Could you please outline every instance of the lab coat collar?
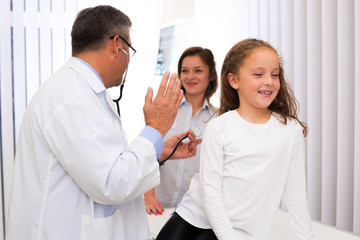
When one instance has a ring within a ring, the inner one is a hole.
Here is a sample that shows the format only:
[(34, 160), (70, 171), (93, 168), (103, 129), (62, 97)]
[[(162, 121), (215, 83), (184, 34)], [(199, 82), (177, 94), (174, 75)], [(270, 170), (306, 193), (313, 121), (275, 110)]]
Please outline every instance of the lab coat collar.
[(91, 66), (85, 63), (81, 60), (77, 58), (71, 57), (66, 64), (67, 66), (71, 68), (75, 71), (79, 73), (94, 91), (94, 92), (98, 93), (103, 91), (106, 90), (106, 89), (100, 77), (96, 72), (95, 70), (91, 68)]
[(118, 116), (118, 114), (112, 99), (105, 87), (100, 77), (97, 73), (92, 67), (82, 60), (80, 60), (77, 58), (71, 57), (66, 64), (66, 65), (71, 68), (84, 78), (84, 79), (89, 85), (93, 90), (96, 93), (105, 92), (106, 100), (116, 116)]

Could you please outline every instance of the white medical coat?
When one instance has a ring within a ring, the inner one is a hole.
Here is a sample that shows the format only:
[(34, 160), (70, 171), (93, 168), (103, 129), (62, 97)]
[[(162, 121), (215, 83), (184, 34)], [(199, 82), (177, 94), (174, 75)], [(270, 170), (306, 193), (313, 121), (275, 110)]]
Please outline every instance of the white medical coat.
[(129, 144), (113, 103), (103, 84), (93, 71), (81, 61), (71, 58), (63, 67), (44, 83), (33, 98), (24, 116), (17, 145), (6, 232), (6, 240), (89, 240), (134, 240), (151, 239), (143, 199), (143, 193), (159, 184), (159, 170), (154, 146), (148, 139), (139, 136)]

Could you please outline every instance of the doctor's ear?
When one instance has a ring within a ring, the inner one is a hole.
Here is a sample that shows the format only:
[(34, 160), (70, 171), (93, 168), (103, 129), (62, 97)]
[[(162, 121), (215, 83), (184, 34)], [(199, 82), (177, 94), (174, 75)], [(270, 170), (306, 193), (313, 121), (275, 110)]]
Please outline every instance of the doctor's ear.
[(119, 37), (116, 35), (110, 38), (112, 40), (110, 41), (108, 46), (110, 47), (113, 52), (120, 52), (118, 51), (122, 49), (122, 42), (121, 42)]
[(232, 73), (229, 73), (227, 76), (228, 81), (231, 87), (235, 89), (236, 89), (240, 88), (238, 86), (238, 80), (237, 76)]

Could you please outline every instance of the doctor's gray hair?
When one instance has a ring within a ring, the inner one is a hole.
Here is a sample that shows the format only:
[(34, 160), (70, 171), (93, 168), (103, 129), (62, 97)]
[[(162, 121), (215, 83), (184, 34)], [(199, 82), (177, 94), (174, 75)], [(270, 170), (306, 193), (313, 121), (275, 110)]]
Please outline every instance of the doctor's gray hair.
[(95, 7), (83, 9), (78, 14), (73, 25), (71, 33), (72, 41), (72, 55), (74, 56), (82, 52), (98, 50), (105, 46), (107, 40), (109, 40), (110, 36), (118, 35), (126, 39), (129, 39), (129, 31), (132, 24), (130, 18), (125, 14), (119, 10), (111, 6), (105, 5), (101, 5)]

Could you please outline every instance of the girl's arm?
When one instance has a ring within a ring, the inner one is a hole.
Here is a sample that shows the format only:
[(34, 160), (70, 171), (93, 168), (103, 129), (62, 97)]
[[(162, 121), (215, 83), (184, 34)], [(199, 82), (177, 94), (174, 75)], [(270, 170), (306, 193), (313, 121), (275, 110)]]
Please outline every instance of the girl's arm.
[(306, 187), (305, 166), (305, 154), (304, 139), (301, 130), (299, 126), (293, 149), (292, 157), (289, 169), (287, 180), (285, 187), (284, 194), (288, 211), (290, 215), (291, 224), (295, 231), (298, 239), (304, 240), (308, 240), (313, 239), (312, 228), (312, 221), (309, 213), (307, 199)]
[(200, 157), (200, 180), (202, 203), (210, 224), (215, 234), (219, 240), (231, 240), (235, 239), (235, 234), (224, 204), (222, 191), (223, 179), (223, 148), (221, 138), (217, 131), (217, 127), (211, 121), (208, 125), (204, 134)]

